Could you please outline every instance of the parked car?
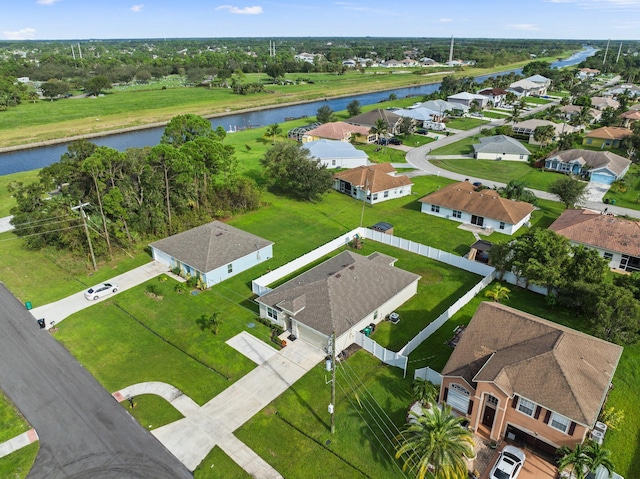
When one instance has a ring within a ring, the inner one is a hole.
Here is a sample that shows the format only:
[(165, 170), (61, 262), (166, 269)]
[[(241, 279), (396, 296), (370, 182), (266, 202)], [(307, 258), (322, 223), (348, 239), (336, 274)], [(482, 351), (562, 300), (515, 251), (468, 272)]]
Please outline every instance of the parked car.
[(513, 446), (508, 445), (504, 447), (490, 473), (489, 479), (514, 479), (518, 477), (523, 467), (526, 457), (523, 451)]
[(87, 300), (97, 300), (102, 297), (112, 293), (116, 293), (119, 289), (118, 284), (114, 283), (102, 283), (87, 290), (84, 295)]
[(400, 139), (393, 137), (388, 140), (388, 142), (389, 144), (394, 145), (402, 145), (402, 141)]
[(386, 138), (382, 137), (376, 140), (376, 143), (380, 145), (387, 145), (389, 142), (390, 141)]
[(428, 133), (426, 129), (424, 128), (418, 128), (415, 133), (418, 134), (422, 135), (426, 135)]

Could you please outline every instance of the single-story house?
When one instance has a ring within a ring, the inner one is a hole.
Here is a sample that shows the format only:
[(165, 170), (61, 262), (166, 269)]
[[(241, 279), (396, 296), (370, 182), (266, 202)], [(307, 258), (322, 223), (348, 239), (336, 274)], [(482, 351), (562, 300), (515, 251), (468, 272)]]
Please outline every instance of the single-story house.
[(324, 139), (336, 140), (346, 142), (350, 142), (352, 137), (355, 136), (357, 140), (366, 143), (373, 143), (377, 139), (377, 135), (369, 133), (369, 128), (362, 126), (357, 126), (349, 123), (341, 122), (328, 122), (316, 127), (304, 133), (302, 137), (302, 143)]
[(353, 198), (371, 204), (402, 197), (410, 195), (413, 184), (409, 178), (405, 175), (396, 175), (396, 170), (388, 163), (382, 163), (364, 166), (354, 168), (337, 173), (334, 177), (334, 189), (345, 194), (349, 195)]
[[(565, 120), (569, 120), (580, 115), (582, 111), (582, 107), (578, 105), (564, 105), (559, 108), (560, 111)], [(599, 110), (594, 108), (589, 108), (589, 114), (590, 118), (589, 123), (595, 123), (599, 121), (603, 113)]]
[(440, 121), (447, 116), (447, 112), (454, 116), (461, 116), (469, 111), (469, 107), (463, 104), (459, 103), (454, 103), (450, 102), (440, 99), (431, 100), (421, 103), (420, 107), (421, 106), (430, 110), (439, 112), (440, 118), (436, 121)]
[(634, 133), (627, 128), (617, 127), (602, 127), (588, 132), (583, 140), (582, 144), (603, 148), (619, 148), (626, 137), (630, 136)]
[(577, 77), (582, 80), (584, 80), (588, 78), (592, 78), (600, 74), (600, 70), (596, 69), (586, 68), (580, 68), (577, 73)]
[(389, 110), (375, 109), (347, 119), (348, 124), (356, 125), (370, 129), (371, 127), (375, 126), (377, 120), (382, 119), (388, 127), (388, 133), (392, 134), (396, 134), (396, 130), (402, 118), (400, 116)]
[(640, 96), (640, 87), (634, 84), (621, 84), (623, 85), (618, 85), (606, 91), (605, 94), (615, 96), (622, 94), (628, 95), (629, 97), (634, 98)]
[(572, 133), (580, 130), (580, 127), (575, 127), (566, 123), (556, 123), (546, 120), (534, 119), (530, 119), (511, 125), (514, 134), (521, 136), (528, 137), (528, 144), (537, 144), (534, 138), (534, 132), (537, 127), (551, 125), (555, 130), (555, 137), (551, 140), (556, 141), (562, 133)]
[(629, 110), (621, 115), (621, 117), (624, 121), (624, 124), (623, 124), (625, 128), (630, 128), (635, 122), (640, 121), (640, 111), (636, 110)]
[(595, 108), (599, 110), (603, 110), (608, 107), (613, 107), (611, 108), (617, 109), (620, 105), (618, 101), (608, 97), (600, 97), (596, 96), (591, 98), (591, 105)]
[(396, 259), (377, 252), (365, 257), (350, 251), (344, 251), (257, 298), (261, 317), (266, 318), (279, 325), (296, 337), (322, 349), (327, 349), (331, 334), (336, 334), (336, 352), (342, 351), (355, 342), (355, 333), (372, 323), (376, 324), (416, 294), (420, 276), (394, 267)]
[(421, 212), (459, 222), (473, 225), (505, 234), (510, 235), (514, 233), (529, 221), (534, 208), (532, 204), (524, 202), (511, 200), (500, 197), (497, 191), (489, 189), (477, 190), (468, 180), (448, 185), (420, 199), (421, 204)]
[(523, 79), (518, 81), (514, 82), (509, 85), (509, 89), (514, 92), (519, 94), (521, 96), (542, 95), (546, 93), (546, 86), (534, 82), (527, 79)]
[(478, 92), (479, 95), (487, 96), (488, 100), (494, 107), (498, 107), (502, 106), (505, 101), (508, 91), (504, 89), (500, 88), (487, 88)]
[(624, 176), (628, 170), (632, 162), (628, 159), (609, 151), (597, 151), (578, 149), (571, 149), (556, 153), (545, 160), (545, 169), (570, 174), (582, 176), (588, 176), (590, 180), (597, 183), (610, 184)]
[(475, 159), (488, 160), (500, 160), (523, 161), (528, 161), (530, 153), (529, 150), (517, 140), (505, 135), (495, 135), (497, 136), (483, 137), (479, 139), (480, 143), (473, 145)]
[(305, 143), (304, 148), (309, 150), (311, 157), (315, 158), (320, 163), (329, 169), (340, 168), (354, 168), (360, 166), (364, 166), (368, 164), (368, 157), (365, 152), (356, 148), (351, 143), (340, 141), (323, 139)]
[(573, 245), (583, 245), (588, 248), (597, 250), (599, 254), (609, 261), (610, 269), (632, 272), (640, 271), (640, 222), (629, 220), (595, 211), (586, 209), (570, 209), (565, 211), (550, 225), (549, 229), (569, 239)]
[(178, 268), (182, 274), (197, 278), (207, 287), (214, 285), (263, 262), (273, 257), (272, 242), (219, 221), (214, 221), (171, 236), (150, 244), (153, 259), (173, 269)]
[(392, 112), (404, 118), (411, 118), (415, 122), (422, 125), (426, 122), (436, 121), (435, 119), (439, 116), (439, 112), (436, 112), (423, 107), (414, 107), (416, 108), (401, 109), (397, 109)]
[(466, 106), (470, 108), (475, 101), (478, 107), (483, 109), (487, 106), (488, 100), (487, 96), (465, 92), (461, 92), (456, 94), (448, 96), (447, 101), (451, 103), (458, 103)]
[(603, 407), (616, 369), (622, 353), (622, 347), (518, 310), (493, 302), (483, 302), (479, 306), (442, 371), (440, 401), (450, 405), (453, 410), (469, 419), (471, 429), (485, 434), (495, 441), (505, 439), (529, 444), (552, 454), (561, 446), (572, 447), (586, 439), (589, 431), (594, 426)]

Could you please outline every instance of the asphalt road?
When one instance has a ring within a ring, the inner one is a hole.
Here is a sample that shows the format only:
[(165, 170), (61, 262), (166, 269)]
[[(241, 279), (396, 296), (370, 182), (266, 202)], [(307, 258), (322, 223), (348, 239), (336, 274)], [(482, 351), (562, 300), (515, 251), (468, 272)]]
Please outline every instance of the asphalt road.
[(36, 430), (40, 440), (40, 449), (28, 478), (39, 479), (127, 479), (132, 478), (167, 479), (192, 478), (192, 474), (150, 433), (140, 426), (126, 411), (47, 331), (39, 329), (36, 320), (12, 294), (0, 282), (0, 386)]

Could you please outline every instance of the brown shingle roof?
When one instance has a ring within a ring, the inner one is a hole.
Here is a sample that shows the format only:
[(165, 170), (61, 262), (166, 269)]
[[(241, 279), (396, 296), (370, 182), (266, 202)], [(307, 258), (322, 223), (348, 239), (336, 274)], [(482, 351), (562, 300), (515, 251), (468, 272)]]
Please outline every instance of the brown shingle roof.
[(640, 111), (634, 110), (629, 110), (621, 115), (621, 117), (626, 119), (633, 120), (640, 120)]
[(598, 212), (586, 209), (576, 209), (574, 210), (566, 210), (550, 225), (550, 229), (574, 242), (614, 252), (640, 257), (640, 223), (635, 221), (609, 215), (604, 215)]
[(470, 383), (485, 382), (494, 383), (509, 396), (518, 395), (529, 399), (578, 423), (589, 426), (595, 423), (622, 352), (621, 347), (557, 324), (497, 303), (481, 303), (442, 372), (446, 376), (462, 377)]
[(534, 210), (534, 206), (528, 203), (501, 198), (496, 191), (487, 189), (476, 192), (474, 186), (470, 183), (465, 181), (448, 185), (433, 193), (422, 198), (420, 202), (458, 210), (512, 224), (517, 224)]
[(618, 139), (622, 139), (633, 134), (633, 132), (627, 128), (617, 127), (603, 127), (592, 131), (584, 135), (589, 138), (607, 139), (614, 140)]
[(296, 320), (327, 336), (335, 329), (337, 336), (341, 335), (392, 298), (398, 293), (419, 279), (418, 275), (393, 267), (394, 258), (376, 252), (368, 257), (345, 251), (298, 276), (257, 299), (261, 303), (271, 307), (279, 308), (291, 313)]
[(366, 188), (373, 193), (377, 193), (399, 187), (413, 185), (412, 181), (405, 175), (393, 176), (395, 169), (388, 163), (382, 163), (373, 165), (357, 167), (337, 173), (334, 178), (347, 182), (354, 186), (364, 189), (366, 184)]
[(508, 92), (507, 90), (500, 88), (488, 88), (478, 92), (478, 94), (488, 96), (506, 95)]
[(305, 135), (319, 137), (328, 139), (343, 140), (349, 136), (349, 134), (356, 134), (366, 136), (369, 134), (369, 129), (365, 127), (350, 124), (343, 122), (329, 122), (305, 133)]
[(628, 159), (609, 151), (597, 151), (578, 149), (571, 149), (562, 151), (550, 157), (558, 159), (566, 163), (576, 160), (582, 160), (582, 163), (593, 169), (605, 167), (617, 175), (621, 175), (628, 167), (632, 162)]
[(203, 273), (207, 273), (274, 243), (219, 221), (214, 221), (152, 243), (151, 246), (194, 268)]

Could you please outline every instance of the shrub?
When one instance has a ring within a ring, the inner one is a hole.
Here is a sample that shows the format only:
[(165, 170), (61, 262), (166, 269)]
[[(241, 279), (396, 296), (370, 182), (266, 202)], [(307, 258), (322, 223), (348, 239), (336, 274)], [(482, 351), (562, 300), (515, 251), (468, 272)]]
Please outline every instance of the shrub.
[(159, 296), (161, 295), (161, 292), (159, 288), (154, 284), (149, 284), (148, 286), (147, 284), (145, 291), (148, 293), (152, 295)]
[(185, 289), (184, 285), (183, 283), (179, 283), (174, 287), (174, 291), (178, 293), (184, 293)]

